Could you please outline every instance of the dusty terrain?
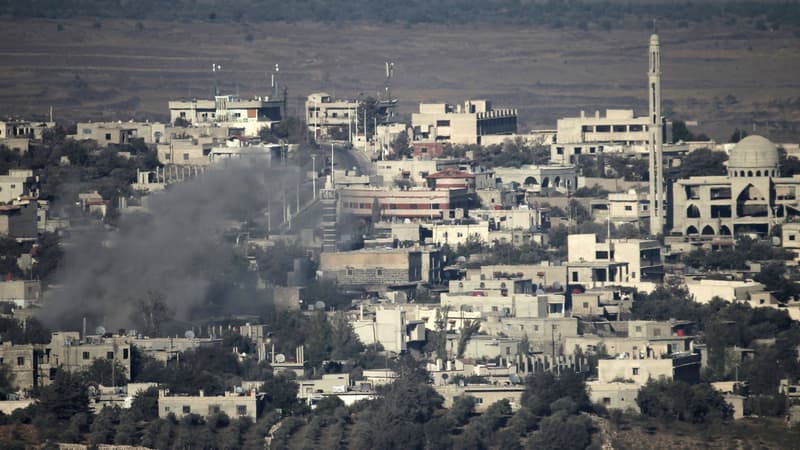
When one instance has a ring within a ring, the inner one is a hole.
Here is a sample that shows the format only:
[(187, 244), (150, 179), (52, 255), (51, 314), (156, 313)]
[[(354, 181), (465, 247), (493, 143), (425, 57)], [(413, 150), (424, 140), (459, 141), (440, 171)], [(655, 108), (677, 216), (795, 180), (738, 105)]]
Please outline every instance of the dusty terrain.
[[(278, 62), (293, 108), (308, 93), (322, 89), (342, 98), (362, 93), (375, 95), (383, 86), (383, 61), (391, 60), (397, 63), (393, 91), (401, 100), (401, 113), (411, 113), (419, 101), (460, 101), (468, 97), (490, 97), (496, 105), (519, 108), (522, 128), (554, 128), (556, 118), (602, 108), (634, 108), (641, 114), (646, 108), (647, 43), (650, 30), (640, 27), (613, 31), (475, 26), (342, 26), (314, 23), (230, 23), (226, 24), (145, 22), (118, 20), (18, 20), (0, 19), (0, 116), (45, 117), (52, 104), (57, 120), (165, 118), (167, 98), (209, 96), (214, 84), (211, 62), (223, 65), (218, 80), (225, 91), (248, 96), (268, 93), (269, 71)], [(700, 129), (717, 138), (727, 138), (735, 127), (745, 127), (778, 140), (800, 140), (800, 39), (792, 31), (762, 31), (710, 25), (705, 28), (662, 29), (664, 104), (670, 117), (701, 121)]]

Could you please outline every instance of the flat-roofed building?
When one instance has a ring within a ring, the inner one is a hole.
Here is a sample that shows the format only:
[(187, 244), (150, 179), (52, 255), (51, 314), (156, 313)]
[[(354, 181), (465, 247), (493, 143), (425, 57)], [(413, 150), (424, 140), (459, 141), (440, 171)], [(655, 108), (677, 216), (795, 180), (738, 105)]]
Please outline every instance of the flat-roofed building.
[(441, 280), (442, 263), (440, 251), (435, 248), (370, 249), (342, 252), (323, 252), (320, 256), (320, 270), (324, 278), (333, 279), (342, 285), (351, 286), (379, 286), (384, 287), (393, 285), (426, 284), (438, 284)]
[(634, 117), (634, 110), (624, 110), (608, 109), (603, 117), (597, 110), (593, 116), (586, 115), (583, 110), (579, 117), (562, 118), (557, 121), (557, 129), (555, 142), (551, 144), (551, 162), (562, 164), (574, 164), (581, 155), (596, 155), (604, 152), (609, 147), (616, 147), (622, 150), (626, 149), (638, 152), (646, 152), (650, 140), (649, 123), (650, 119), (646, 116)]
[(380, 218), (387, 220), (395, 219), (416, 218), (439, 219), (456, 218), (456, 213), (459, 209), (462, 215), (470, 207), (471, 199), (466, 189), (445, 189), (411, 188), (406, 190), (363, 187), (350, 187), (339, 190), (340, 212), (344, 214), (349, 214), (359, 217), (371, 217), (377, 212)]
[(267, 97), (255, 97), (251, 99), (243, 99), (235, 95), (218, 95), (211, 99), (178, 100), (169, 102), (170, 120), (174, 124), (179, 118), (193, 125), (212, 124), (229, 127), (231, 135), (257, 136), (262, 128), (271, 128), (273, 124), (280, 122), (284, 118), (285, 104), (284, 99), (271, 99)]
[(482, 136), (489, 135), (511, 135), (517, 132), (517, 110), (512, 108), (494, 109), (489, 100), (466, 100), (463, 105), (453, 105), (445, 103), (420, 103), (419, 112), (412, 114), (412, 126), (414, 130), (414, 140), (437, 143), (445, 143), (469, 145), (474, 144), (480, 145)]
[(158, 401), (159, 418), (166, 418), (173, 413), (178, 420), (185, 415), (194, 414), (207, 418), (216, 414), (224, 413), (229, 417), (233, 419), (244, 417), (250, 418), (254, 422), (257, 418), (257, 397), (255, 392), (250, 391), (241, 393), (231, 392), (226, 392), (224, 396), (205, 396), (202, 390), (197, 396), (179, 395), (170, 395), (165, 391), (160, 391)]

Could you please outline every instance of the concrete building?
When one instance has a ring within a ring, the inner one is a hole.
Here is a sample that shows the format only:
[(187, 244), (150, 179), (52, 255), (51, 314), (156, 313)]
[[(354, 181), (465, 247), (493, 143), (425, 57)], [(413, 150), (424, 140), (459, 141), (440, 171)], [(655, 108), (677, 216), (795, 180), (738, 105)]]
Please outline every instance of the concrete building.
[(655, 380), (664, 379), (669, 380), (673, 379), (692, 383), (699, 380), (701, 355), (692, 353), (674, 354), (667, 358), (638, 359), (634, 358), (602, 359), (598, 361), (598, 380), (604, 383), (608, 383), (620, 381), (631, 383), (640, 387), (644, 385), (651, 379)]
[[(371, 217), (377, 212), (380, 218), (387, 220), (395, 219), (438, 219), (457, 218), (457, 211), (462, 216), (472, 203), (470, 197), (466, 189), (447, 189), (437, 190), (425, 188), (412, 188), (407, 190), (393, 189), (350, 187), (339, 190), (340, 210), (341, 214), (349, 214), (359, 217)], [(374, 209), (377, 201), (377, 211)]]
[(41, 140), (43, 135), (44, 131), (54, 128), (56, 124), (52, 120), (48, 122), (33, 122), (25, 120), (13, 119), (0, 121), (0, 140), (6, 140), (18, 138)]
[(619, 193), (609, 193), (606, 199), (592, 200), (590, 206), (592, 216), (595, 221), (605, 223), (609, 218), (614, 225), (628, 224), (640, 225), (649, 223), (649, 217), (650, 213), (649, 208), (650, 203), (646, 195), (637, 193), (635, 189), (628, 190), (630, 191)]
[(353, 330), (363, 344), (368, 345), (381, 344), (384, 350), (398, 354), (407, 350), (408, 342), (424, 342), (426, 338), (425, 322), (418, 320), (409, 320), (406, 316), (406, 311), (400, 308), (388, 307), (378, 307), (373, 315), (365, 315), (362, 308), (358, 319), (351, 323)]
[(762, 136), (752, 135), (741, 140), (732, 150), (728, 162), (727, 175), (719, 176), (693, 177), (676, 181), (673, 186), (672, 233), (713, 237), (737, 235), (743, 233), (753, 233), (766, 236), (775, 225), (783, 223), (800, 214), (800, 176), (780, 177), (778, 151), (775, 145)]
[(18, 239), (35, 239), (38, 235), (38, 222), (39, 218), (38, 211), (38, 203), (34, 200), (26, 200), (15, 204), (7, 205), (0, 205), (0, 236)]
[(504, 185), (516, 184), (518, 186), (534, 193), (546, 194), (550, 192), (556, 192), (567, 194), (578, 189), (578, 177), (575, 167), (570, 165), (525, 165), (518, 168), (508, 167), (497, 167), (493, 169), (496, 178), (500, 179)]
[(39, 386), (46, 384), (45, 380), (39, 379), (43, 375), (39, 369), (40, 357), (41, 352), (37, 347), (31, 344), (24, 344), (13, 345), (11, 341), (3, 341), (0, 345), (0, 364), (5, 364), (13, 375), (12, 386), (19, 392), (27, 391)]
[(590, 400), (595, 404), (599, 404), (608, 409), (631, 410), (637, 413), (640, 411), (636, 400), (640, 387), (634, 383), (620, 381), (606, 382), (598, 380), (591, 380), (586, 382), (587, 390)]
[(521, 339), (496, 336), (472, 335), (465, 344), (464, 348), (463, 355), (458, 354), (461, 336), (450, 334), (447, 337), (446, 347), (448, 354), (454, 357), (463, 357), (478, 361), (495, 360), (499, 358), (512, 359), (516, 357), (520, 352)]
[(51, 369), (60, 369), (72, 372), (76, 372), (87, 369), (98, 359), (114, 360), (125, 372), (119, 376), (126, 379), (130, 378), (131, 358), (131, 345), (127, 336), (88, 336), (82, 340), (78, 332), (53, 332), (51, 342), (45, 346), (43, 352), (44, 356), (43, 363)]
[(795, 260), (800, 259), (800, 222), (795, 222), (791, 223), (786, 223), (781, 226), (781, 243), (782, 247), (793, 252), (795, 255)]
[(129, 144), (136, 139), (141, 139), (146, 144), (157, 144), (167, 139), (167, 129), (165, 124), (156, 122), (152, 123), (148, 122), (136, 122), (132, 121), (126, 122), (119, 121), (117, 122), (79, 122), (76, 126), (77, 134), (73, 137), (78, 140), (93, 140), (102, 146)]
[(650, 118), (646, 116), (642, 117), (634, 117), (634, 110), (618, 110), (608, 109), (603, 117), (598, 110), (593, 116), (587, 115), (582, 111), (579, 117), (562, 118), (557, 121), (557, 129), (555, 143), (551, 144), (551, 163), (567, 165), (576, 163), (580, 155), (597, 155), (612, 148), (617, 151), (630, 150), (642, 152), (646, 151), (651, 138), (649, 128)]
[(463, 106), (456, 106), (444, 103), (420, 103), (419, 112), (412, 114), (412, 126), (414, 130), (414, 140), (419, 141), (468, 145), (473, 144), (481, 144), (482, 135), (510, 135), (517, 132), (517, 109), (493, 109), (491, 103), (486, 100), (467, 100)]
[[(622, 277), (615, 277), (615, 281), (636, 283), (641, 282), (659, 282), (663, 277), (663, 258), (659, 242), (654, 240), (628, 239), (614, 239), (604, 242), (598, 242), (595, 234), (580, 234), (568, 236), (568, 254), (570, 266), (583, 267), (580, 263), (621, 263), (627, 265), (627, 272), (618, 273)], [(570, 282), (577, 282), (571, 278)], [(608, 279), (613, 275), (609, 273)], [(603, 281), (601, 278), (595, 281)]]
[(28, 308), (34, 305), (38, 305), (41, 298), (41, 282), (38, 280), (8, 280), (0, 282), (0, 302), (7, 302), (12, 303), (18, 308)]
[(33, 174), (33, 170), (17, 169), (10, 169), (6, 175), (0, 175), (0, 203), (8, 204), (21, 197), (26, 196), (35, 198), (38, 197), (37, 179)]
[(159, 418), (167, 418), (171, 413), (178, 419), (189, 414), (194, 414), (207, 418), (215, 414), (224, 413), (232, 419), (246, 417), (255, 422), (258, 415), (257, 407), (258, 403), (256, 393), (251, 391), (246, 393), (226, 392), (224, 396), (205, 396), (202, 390), (197, 396), (179, 395), (170, 395), (164, 390), (159, 392), (158, 404)]
[(193, 125), (212, 124), (228, 127), (230, 135), (257, 136), (262, 128), (271, 128), (273, 124), (279, 123), (285, 115), (285, 101), (281, 99), (271, 99), (267, 97), (255, 97), (251, 99), (243, 99), (235, 95), (216, 95), (213, 100), (195, 99), (184, 101), (169, 101), (170, 121), (173, 125), (178, 118), (182, 119)]
[(211, 161), (210, 155), (215, 145), (212, 138), (206, 137), (202, 138), (173, 138), (170, 142), (157, 145), (157, 153), (159, 162), (165, 165), (194, 166), (193, 167), (210, 165)]
[(694, 301), (701, 303), (709, 303), (713, 298), (718, 297), (731, 302), (738, 301), (749, 301), (752, 295), (766, 292), (763, 284), (750, 280), (722, 280), (685, 278), (686, 286)]
[(474, 397), (476, 401), (475, 407), (475, 411), (479, 413), (487, 411), (490, 406), (498, 401), (507, 400), (513, 411), (517, 411), (522, 405), (520, 401), (525, 390), (524, 386), (501, 386), (474, 384), (463, 386), (451, 385), (442, 386), (435, 386), (436, 391), (444, 398), (444, 408), (451, 408), (456, 397), (467, 396)]
[(316, 139), (323, 138), (337, 138), (341, 140), (351, 140), (351, 135), (355, 130), (359, 119), (357, 115), (359, 110), (360, 102), (356, 100), (336, 100), (330, 94), (323, 92), (309, 94), (305, 103), (306, 121), (309, 131)]
[(334, 279), (340, 284), (347, 286), (374, 287), (384, 290), (388, 286), (399, 286), (415, 284), (438, 284), (441, 280), (442, 261), (439, 249), (421, 247), (419, 248), (380, 249), (368, 249), (344, 252), (323, 252), (320, 256), (320, 269), (323, 278)]

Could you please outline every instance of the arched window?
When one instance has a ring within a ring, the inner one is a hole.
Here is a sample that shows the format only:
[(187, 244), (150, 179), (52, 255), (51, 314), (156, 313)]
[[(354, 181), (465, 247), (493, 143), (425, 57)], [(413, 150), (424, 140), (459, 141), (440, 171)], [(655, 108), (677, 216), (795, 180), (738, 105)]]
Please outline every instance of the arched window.
[(757, 171), (756, 172), (756, 176), (759, 177), (761, 176), (761, 171), (759, 170)]
[(687, 208), (686, 214), (687, 218), (699, 218), (701, 217), (699, 208), (695, 205), (689, 205)]
[(728, 226), (724, 225), (723, 224), (720, 228), (719, 234), (721, 235), (730, 236), (731, 234), (730, 228)]
[(702, 231), (702, 235), (713, 235), (715, 234), (714, 230), (710, 225), (706, 225), (703, 229)]
[(752, 177), (753, 176), (753, 172), (752, 171), (748, 171), (747, 174), (748, 177)]
[(698, 232), (697, 228), (693, 226), (689, 226), (686, 231), (686, 234), (689, 235), (697, 235), (698, 233)]

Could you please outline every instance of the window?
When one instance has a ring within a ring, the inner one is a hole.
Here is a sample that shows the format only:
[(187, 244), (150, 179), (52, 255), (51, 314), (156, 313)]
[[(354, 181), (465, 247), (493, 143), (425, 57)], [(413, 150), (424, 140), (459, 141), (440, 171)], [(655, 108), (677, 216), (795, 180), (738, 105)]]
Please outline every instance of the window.
[(563, 155), (564, 153), (564, 148), (562, 147), (557, 147), (556, 149), (556, 153), (559, 155)]
[(583, 125), (582, 128), (582, 132), (592, 132), (593, 130), (593, 126), (589, 125)]
[(537, 332), (539, 331), (539, 327), (538, 325), (534, 325), (534, 331)]
[(788, 236), (788, 240), (793, 241), (797, 240), (796, 239), (796, 236), (792, 234)]
[(186, 116), (186, 112), (180, 112), (180, 116), (181, 118), (185, 118)]
[(351, 268), (347, 268), (346, 270), (347, 276), (353, 276), (353, 269)]
[(169, 406), (165, 406), (164, 410), (166, 411), (164, 412), (170, 412), (170, 410), (171, 410)]
[(661, 330), (659, 329), (654, 329), (653, 331), (653, 335), (656, 337), (660, 337), (661, 335)]
[(639, 132), (643, 131), (644, 127), (641, 125), (629, 125), (629, 131), (632, 132)]
[(189, 153), (184, 153), (183, 155), (183, 159), (184, 161), (188, 161), (189, 159)]
[(376, 269), (376, 276), (383, 276), (383, 270), (381, 268), (377, 268), (379, 269)]
[(86, 128), (82, 130), (82, 132), (84, 135), (88, 135), (92, 134), (92, 130), (87, 128)]
[(616, 132), (626, 132), (626, 126), (624, 125), (614, 125), (613, 127), (613, 131)]
[(632, 211), (632, 209), (633, 209), (631, 205), (625, 205), (625, 208), (624, 206), (625, 211)]
[(631, 273), (631, 278), (635, 279), (636, 277), (636, 272), (634, 271), (632, 272)]
[(90, 356), (89, 352), (83, 352), (82, 355), (83, 360), (87, 360), (91, 357)]
[(437, 120), (436, 122), (436, 126), (439, 127), (449, 127), (450, 125), (450, 120)]
[(184, 414), (188, 414), (192, 411), (191, 410), (190, 406), (186, 405), (185, 405), (183, 406), (182, 407), (182, 413)]
[(589, 307), (589, 303), (587, 302), (583, 302), (583, 307), (584, 309), (588, 309)]
[(23, 366), (25, 363), (25, 358), (23, 357), (17, 357), (17, 365), (19, 366)]
[(578, 273), (577, 271), (573, 271), (572, 274), (572, 280), (573, 282), (577, 282), (578, 280)]
[(640, 326), (636, 326), (635, 329), (636, 332), (639, 333), (642, 331), (642, 327)]
[(128, 359), (129, 357), (129, 350), (127, 349), (123, 349), (123, 359)]
[(114, 352), (107, 352), (106, 359), (114, 359)]
[(106, 133), (105, 135), (105, 139), (107, 140), (111, 140), (111, 135), (110, 133)]
[(637, 367), (633, 368), (632, 369), (632, 373), (634, 376), (639, 375), (639, 368), (635, 368)]
[(605, 405), (610, 405), (611, 403), (611, 399), (609, 397), (605, 397), (602, 399), (602, 403)]
[(236, 411), (237, 415), (241, 416), (247, 414), (247, 406), (245, 405), (237, 405), (236, 407)]
[(595, 127), (595, 131), (598, 132), (610, 132), (611, 130), (611, 126), (609, 125), (598, 125)]
[(208, 413), (209, 415), (218, 414), (220, 411), (220, 405), (213, 404), (208, 406)]

